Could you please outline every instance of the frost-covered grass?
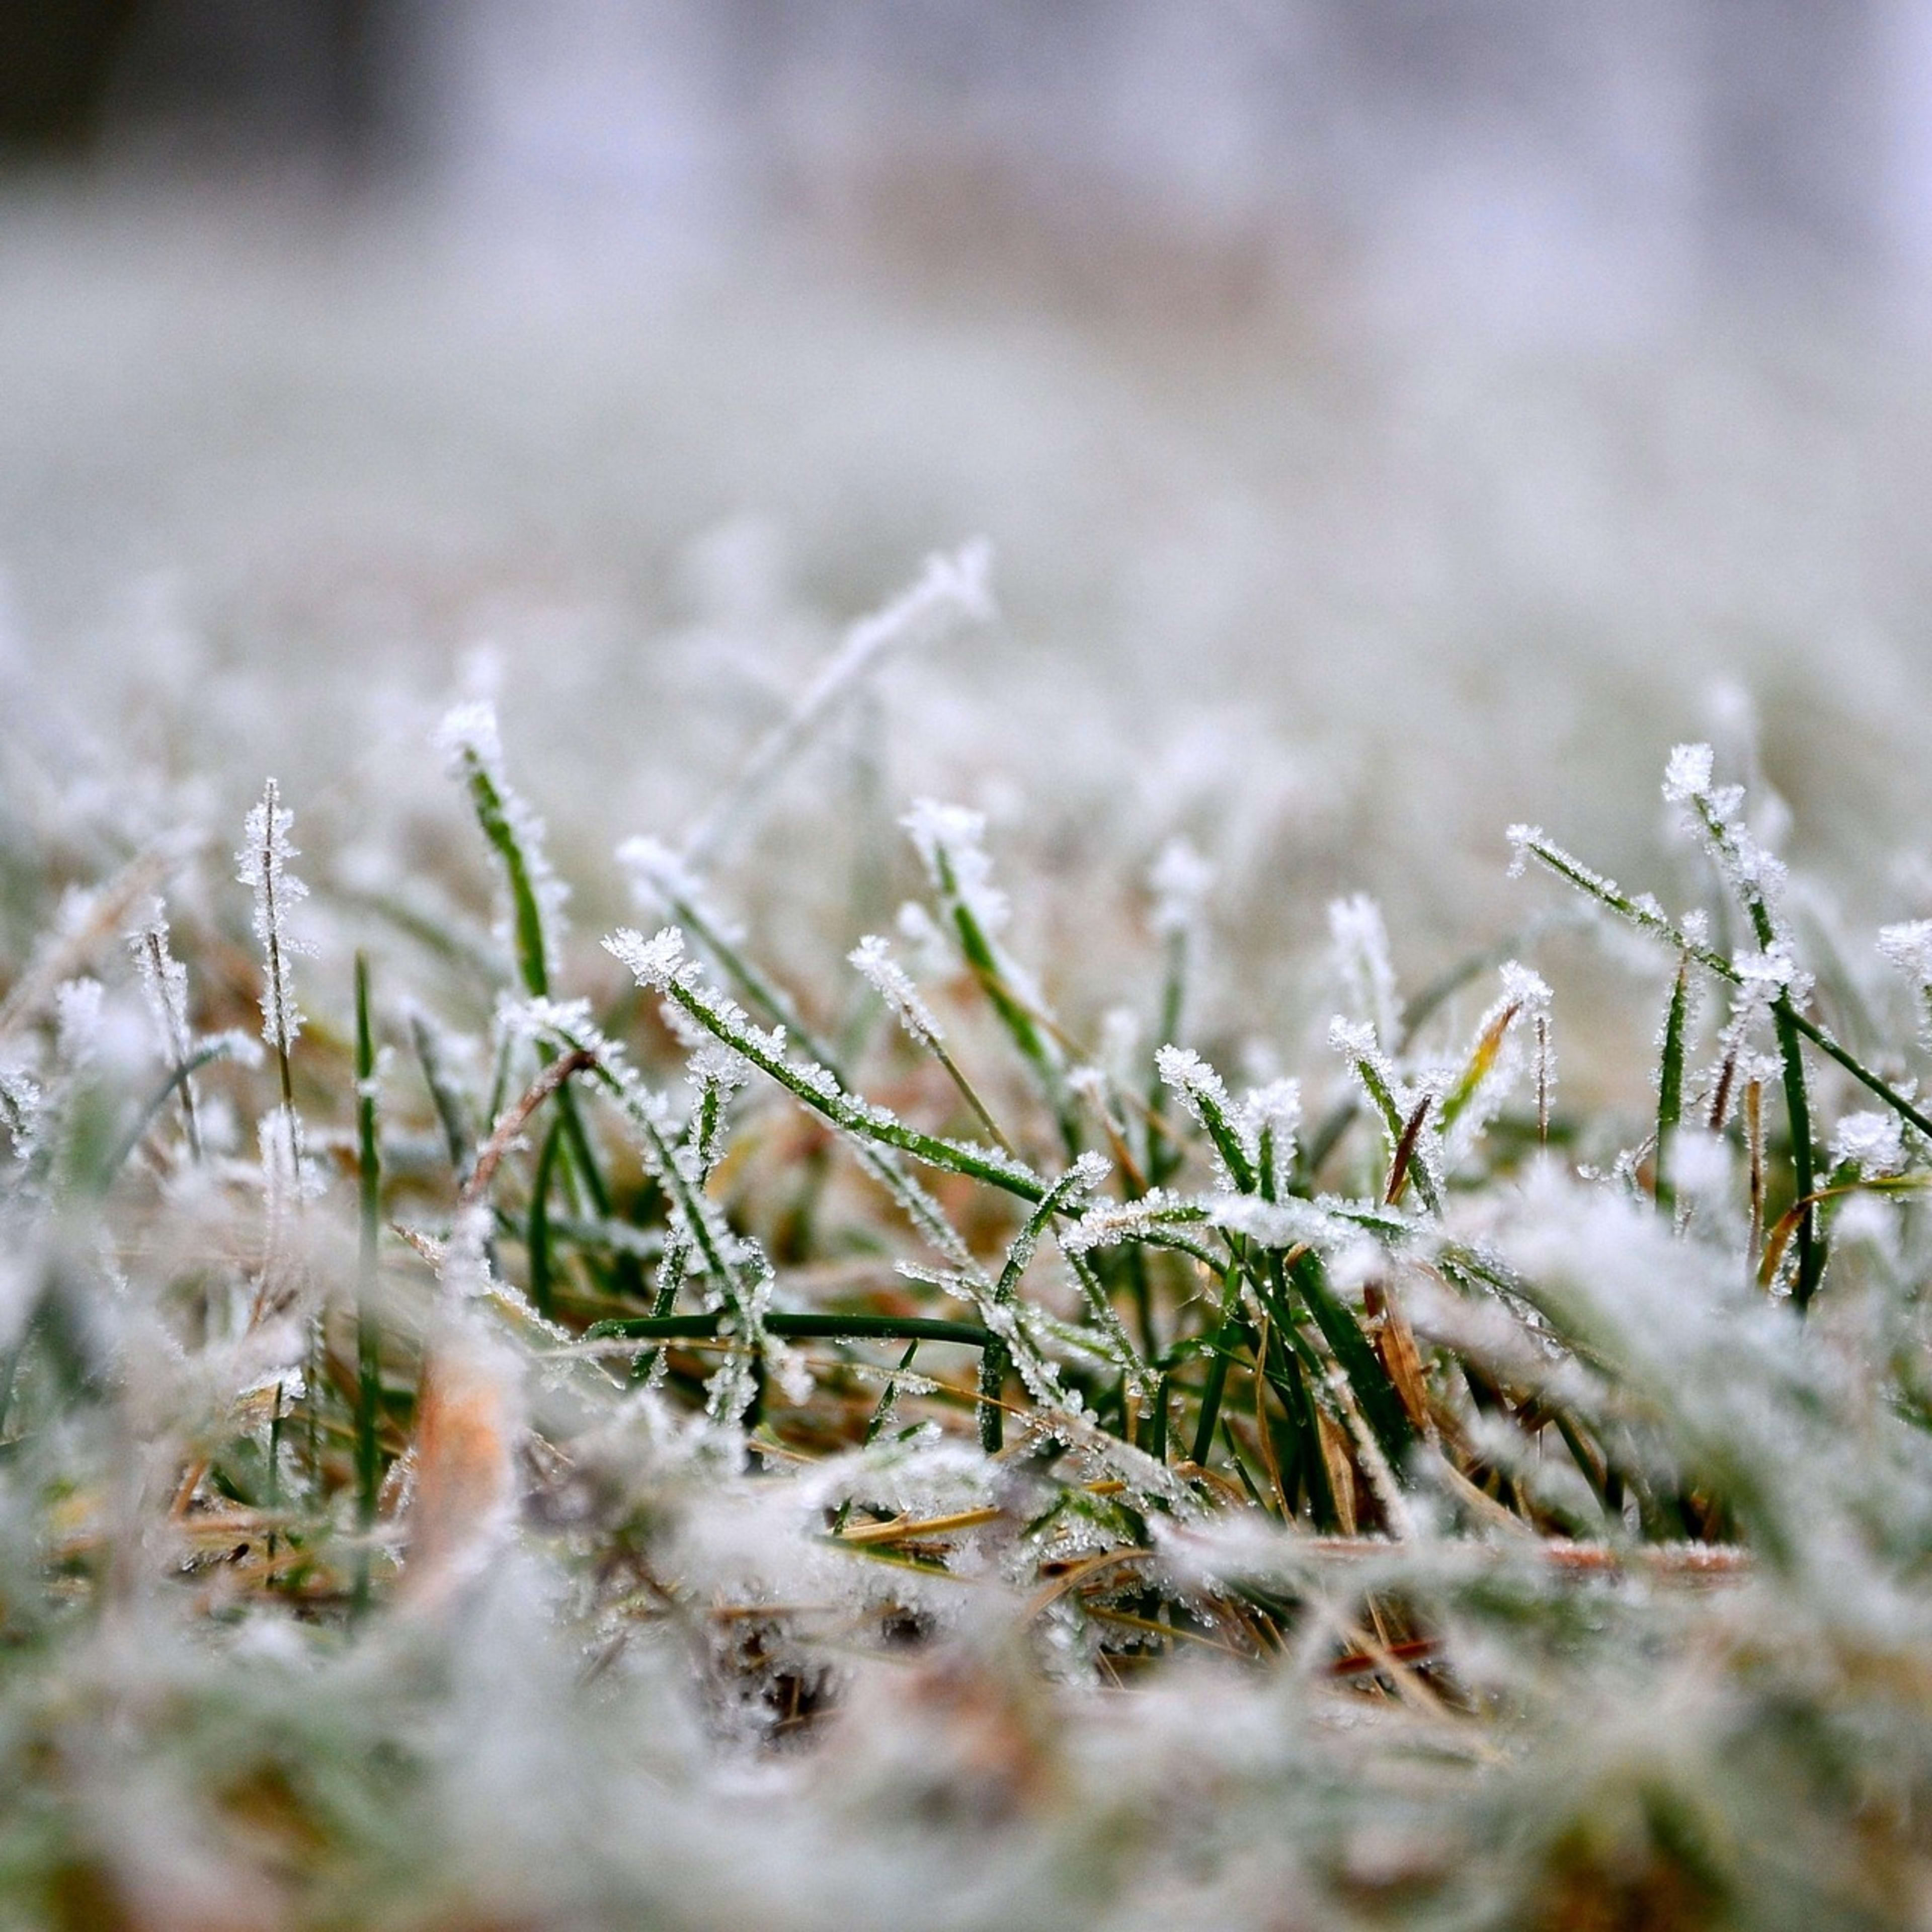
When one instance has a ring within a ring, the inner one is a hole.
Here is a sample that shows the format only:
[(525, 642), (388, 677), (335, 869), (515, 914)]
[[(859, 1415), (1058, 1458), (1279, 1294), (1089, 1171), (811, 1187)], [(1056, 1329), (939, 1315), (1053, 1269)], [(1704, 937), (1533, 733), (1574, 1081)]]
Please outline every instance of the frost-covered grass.
[[(1293, 997), (1324, 1024), (1300, 1039), (1221, 949), (1220, 856), (1184, 840), (1013, 877), (985, 813), (883, 785), (874, 685), (900, 658), (992, 620), (988, 557), (970, 546), (854, 627), (682, 822), (605, 826), (606, 850), (556, 862), (519, 775), (514, 681), (311, 806), (257, 772), (253, 810), (221, 823), (195, 764), (208, 702), (192, 682), (161, 699), (154, 759), (64, 764), (46, 714), (23, 707), (5, 737), (0, 1183), (0, 1924), (146, 1927), (1855, 1926), (1923, 1924), (1932, 1895), (1932, 1372), (1927, 1328), (1932, 1126), (1916, 1096), (1932, 994), (1927, 924), (1844, 931), (1775, 856), (1785, 814), (1696, 745), (1670, 750), (1664, 791), (1684, 839), (1670, 905), (1520, 826), (1515, 933), (1406, 992), (1373, 900), (1340, 898)], [(1538, 955), (1595, 921), (1636, 1022), (1554, 992)], [(1560, 1064), (1655, 1027), (1642, 1064), (1566, 1085)]]

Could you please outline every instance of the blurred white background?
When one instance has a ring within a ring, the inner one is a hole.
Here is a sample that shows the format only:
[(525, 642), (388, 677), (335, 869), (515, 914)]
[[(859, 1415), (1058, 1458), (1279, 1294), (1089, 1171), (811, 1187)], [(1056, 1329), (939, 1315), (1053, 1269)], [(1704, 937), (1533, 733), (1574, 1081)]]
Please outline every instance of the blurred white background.
[(1172, 822), (1223, 844), (1245, 914), (1270, 934), (1318, 928), (1324, 890), (1371, 886), (1422, 951), (1503, 916), (1502, 826), (1530, 818), (1621, 866), (1655, 862), (1655, 776), (1673, 739), (1715, 732), (1734, 766), (1761, 770), (1797, 807), (1799, 845), (1876, 917), (1932, 911), (1924, 845), (1932, 577), (1932, 4), (1923, 0), (1642, 0), (1606, 10), (1511, 0), (826, 0), (98, 2), (9, 10), (0, 55), (11, 165), (0, 183), (0, 542), (15, 669), (108, 742), (186, 710), (199, 737), (161, 750), (247, 794), (266, 765), (342, 809), (384, 758), (419, 758), (422, 722), (480, 644), (496, 653), (510, 747), (561, 831), (601, 862), (618, 833), (676, 824), (806, 676), (836, 626), (902, 582), (926, 550), (989, 533), (1006, 619), (999, 634), (904, 674), (891, 787), (1026, 802), (1043, 852), (1136, 866)]

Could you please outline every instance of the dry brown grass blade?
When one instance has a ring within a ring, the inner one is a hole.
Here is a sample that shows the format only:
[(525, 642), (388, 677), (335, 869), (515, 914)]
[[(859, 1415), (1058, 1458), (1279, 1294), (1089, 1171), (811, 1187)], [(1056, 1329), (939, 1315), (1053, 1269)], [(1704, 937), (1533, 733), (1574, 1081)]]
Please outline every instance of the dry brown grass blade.
[(1395, 1296), (1379, 1284), (1371, 1282), (1365, 1292), (1365, 1309), (1372, 1321), (1380, 1321), (1374, 1346), (1413, 1424), (1426, 1440), (1433, 1440), (1434, 1429), (1422, 1364), (1412, 1332)]
[(1109, 1568), (1126, 1563), (1144, 1561), (1156, 1553), (1148, 1549), (1130, 1547), (1096, 1553), (1076, 1562), (1034, 1595), (1026, 1606), (1025, 1621), (1030, 1622), (1062, 1596)]
[(1006, 1512), (998, 1508), (986, 1508), (919, 1520), (902, 1518), (846, 1529), (832, 1539), (835, 1543), (851, 1545), (878, 1544), (947, 1534), (1002, 1520)]
[(1384, 1198), (1385, 1204), (1393, 1207), (1398, 1204), (1406, 1186), (1415, 1150), (1434, 1096), (1425, 1094), (1406, 1121), (1394, 1152)]
[(475, 1207), (486, 1198), (498, 1167), (536, 1111), (574, 1075), (596, 1065), (595, 1056), (584, 1050), (576, 1050), (565, 1053), (542, 1068), (520, 1097), (502, 1114), (478, 1154), (458, 1198), (458, 1211)]
[(1334, 1502), (1337, 1520), (1345, 1535), (1355, 1535), (1358, 1522), (1356, 1497), (1356, 1472), (1346, 1431), (1329, 1415), (1324, 1408), (1317, 1408), (1316, 1413), (1320, 1448)]
[(415, 1484), (408, 1513), (408, 1539), (398, 1598), (420, 1612), (441, 1608), (487, 1561), (508, 1531), (519, 1490), (514, 1457), (523, 1423), (512, 1372), (500, 1352), (478, 1334), (452, 1322), (433, 1343), (427, 1357), (418, 1401)]

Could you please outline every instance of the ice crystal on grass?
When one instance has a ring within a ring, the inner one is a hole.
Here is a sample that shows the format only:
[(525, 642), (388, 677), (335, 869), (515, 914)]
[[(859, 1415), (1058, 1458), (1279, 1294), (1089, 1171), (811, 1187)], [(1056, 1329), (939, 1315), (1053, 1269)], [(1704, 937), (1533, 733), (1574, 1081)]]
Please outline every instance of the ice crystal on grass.
[(1890, 925), (1880, 929), (1877, 946), (1882, 957), (1908, 975), (1922, 992), (1932, 987), (1932, 920), (1922, 920)]
[(621, 929), (606, 942), (610, 950), (629, 969), (641, 987), (662, 992), (668, 992), (674, 979), (690, 976), (696, 970), (686, 959), (683, 935), (676, 928), (664, 927), (647, 940), (634, 930)]
[(1204, 903), (1216, 878), (1215, 868), (1186, 839), (1175, 838), (1164, 844), (1149, 873), (1149, 884), (1154, 898), (1150, 923), (1156, 934), (1165, 938), (1192, 934), (1198, 923)]
[(186, 970), (172, 956), (165, 908), (160, 899), (154, 900), (146, 919), (128, 936), (128, 943), (164, 1058), (177, 1066), (185, 1062), (190, 1051)]
[(290, 982), (290, 962), (314, 951), (312, 944), (293, 934), (289, 923), (290, 914), (308, 895), (306, 884), (287, 869), (290, 862), (300, 855), (290, 839), (294, 813), (280, 805), (279, 788), (271, 778), (259, 803), (251, 808), (244, 823), (243, 843), (236, 854), (238, 879), (253, 890), (254, 933), (264, 952), (266, 969), (261, 1001), (263, 1040), (270, 1050), (285, 1058), (292, 1048), (304, 1022)]
[(104, 988), (98, 980), (83, 978), (64, 982), (56, 990), (56, 1048), (63, 1066), (73, 1071), (86, 1068), (98, 1059), (102, 1048)]
[(1779, 926), (1787, 876), (1784, 864), (1762, 845), (1744, 819), (1744, 788), (1738, 784), (1716, 785), (1713, 781), (1714, 755), (1710, 746), (1680, 745), (1670, 754), (1663, 790), (1666, 801), (1678, 807), (1687, 826), (1702, 840), (1724, 880), (1744, 907), (1761, 907), (1768, 926), (1759, 935), (1766, 946)]
[(1833, 1164), (1849, 1164), (1864, 1176), (1883, 1178), (1902, 1172), (1907, 1162), (1901, 1126), (1895, 1115), (1864, 1110), (1842, 1116), (1833, 1130), (1831, 1147)]
[(1328, 920), (1336, 970), (1350, 1017), (1372, 1028), (1378, 1045), (1385, 1052), (1394, 1052), (1400, 1043), (1400, 1004), (1386, 928), (1381, 910), (1372, 897), (1360, 894), (1330, 903)]
[(562, 939), (568, 889), (548, 862), (544, 822), (507, 778), (496, 707), (487, 700), (459, 704), (446, 714), (435, 734), (434, 743), (450, 776), (465, 785), (479, 823), (505, 868), (508, 886), (499, 926), (500, 939), (514, 950), (526, 991), (544, 992), (556, 964), (555, 949)]
[(1922, 920), (1892, 924), (1880, 928), (1876, 946), (1882, 958), (1909, 978), (1918, 998), (1918, 1034), (1922, 1043), (1932, 1042), (1932, 920)]
[(964, 907), (988, 938), (996, 938), (1007, 925), (1011, 911), (1006, 896), (993, 883), (992, 861), (984, 847), (987, 820), (983, 812), (923, 798), (916, 802), (903, 821), (934, 886)]
[(16, 1066), (0, 1065), (0, 1124), (8, 1131), (16, 1160), (25, 1161), (38, 1144), (46, 1102), (41, 1084), (30, 1072)]
[(944, 1036), (936, 1018), (904, 969), (892, 958), (888, 942), (880, 936), (872, 934), (863, 937), (848, 957), (849, 962), (879, 995), (913, 1040), (935, 1049), (944, 1044)]

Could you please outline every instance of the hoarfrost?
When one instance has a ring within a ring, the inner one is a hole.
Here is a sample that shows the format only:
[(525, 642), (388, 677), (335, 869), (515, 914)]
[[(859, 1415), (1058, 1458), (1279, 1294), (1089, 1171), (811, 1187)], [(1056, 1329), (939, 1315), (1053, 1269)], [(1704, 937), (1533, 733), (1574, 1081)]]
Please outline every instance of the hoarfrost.
[(1932, 919), (1892, 924), (1880, 928), (1876, 944), (1882, 957), (1910, 976), (1922, 992), (1932, 988)]
[(1349, 1016), (1372, 1027), (1377, 1042), (1384, 1052), (1394, 1052), (1400, 1040), (1400, 1004), (1383, 914), (1374, 899), (1364, 893), (1330, 902), (1328, 917), (1334, 968)]
[(1874, 1178), (1891, 1176), (1903, 1172), (1907, 1160), (1900, 1122), (1895, 1114), (1875, 1112), (1861, 1112), (1844, 1115), (1835, 1125), (1831, 1142), (1832, 1158), (1834, 1164), (1851, 1164), (1865, 1176)]
[(1009, 921), (1010, 906), (1005, 894), (992, 884), (991, 861), (983, 847), (987, 822), (984, 812), (922, 798), (914, 803), (902, 821), (935, 888), (958, 898), (989, 939), (997, 937)]
[(1163, 847), (1150, 871), (1149, 883), (1154, 901), (1151, 917), (1152, 928), (1158, 936), (1181, 936), (1192, 932), (1198, 922), (1204, 902), (1216, 877), (1216, 868), (1186, 839), (1176, 837)]
[[(486, 699), (460, 703), (447, 712), (433, 736), (433, 745), (443, 760), (447, 776), (466, 785), (493, 842), (507, 838), (537, 902), (544, 950), (542, 964), (546, 977), (556, 970), (555, 948), (563, 937), (568, 887), (548, 864), (544, 821), (508, 779), (496, 706)], [(498, 922), (497, 939), (508, 947), (518, 922), (512, 893), (506, 892)]]
[(936, 1050), (944, 1045), (944, 1036), (937, 1019), (906, 972), (892, 956), (889, 944), (881, 935), (867, 934), (848, 956), (848, 962), (874, 988), (914, 1042)]
[(254, 931), (263, 950), (267, 968), (261, 999), (264, 1041), (271, 1049), (284, 1055), (292, 1050), (304, 1020), (291, 988), (287, 962), (314, 952), (313, 945), (292, 935), (287, 924), (290, 910), (308, 896), (308, 886), (287, 868), (299, 854), (290, 839), (294, 814), (280, 803), (280, 790), (272, 778), (267, 782), (262, 800), (247, 814), (242, 844), (236, 854), (239, 881), (250, 886), (254, 895)]

